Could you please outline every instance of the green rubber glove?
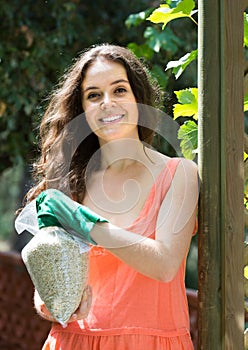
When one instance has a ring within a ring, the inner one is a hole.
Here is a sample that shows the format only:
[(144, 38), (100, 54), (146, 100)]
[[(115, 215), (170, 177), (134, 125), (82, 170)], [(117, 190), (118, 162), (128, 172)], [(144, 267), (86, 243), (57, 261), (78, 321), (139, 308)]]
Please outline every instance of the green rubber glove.
[(81, 205), (75, 201), (70, 198), (60, 191), (55, 189), (49, 189), (40, 193), (36, 200), (36, 204), (39, 228), (51, 226), (57, 226), (62, 227), (66, 230), (80, 237), (85, 241), (94, 245), (98, 244), (90, 237), (90, 232), (94, 226), (98, 222), (108, 222), (107, 220), (101, 217), (95, 213), (85, 206)]

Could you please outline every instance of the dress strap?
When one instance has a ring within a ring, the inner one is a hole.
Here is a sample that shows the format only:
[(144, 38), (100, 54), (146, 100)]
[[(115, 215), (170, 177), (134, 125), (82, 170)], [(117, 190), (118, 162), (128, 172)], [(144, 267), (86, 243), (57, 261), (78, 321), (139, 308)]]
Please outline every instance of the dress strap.
[(159, 191), (158, 193), (160, 193), (160, 200), (164, 198), (170, 187), (178, 165), (180, 161), (180, 158), (173, 158), (169, 160), (169, 161), (161, 172), (156, 182), (156, 192)]

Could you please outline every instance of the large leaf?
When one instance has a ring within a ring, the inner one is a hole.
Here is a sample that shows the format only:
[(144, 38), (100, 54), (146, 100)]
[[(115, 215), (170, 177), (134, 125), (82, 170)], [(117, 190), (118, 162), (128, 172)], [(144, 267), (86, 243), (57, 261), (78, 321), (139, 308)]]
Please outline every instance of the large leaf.
[(178, 138), (181, 140), (180, 145), (183, 154), (185, 158), (193, 160), (195, 157), (197, 152), (198, 142), (198, 128), (197, 124), (193, 121), (189, 120), (190, 121), (186, 121), (183, 125), (181, 125), (178, 131)]
[(152, 13), (147, 19), (154, 23), (163, 23), (163, 28), (171, 21), (179, 18), (186, 17), (190, 18), (192, 19), (191, 15), (193, 10), (195, 6), (195, 2), (192, 0), (182, 0), (175, 8), (171, 8), (168, 4), (161, 4), (159, 8), (155, 9)]
[(248, 47), (248, 14), (246, 13), (244, 13), (244, 46), (247, 47)]
[(172, 71), (176, 78), (177, 80), (191, 62), (197, 58), (198, 54), (198, 50), (194, 50), (182, 57), (178, 60), (176, 61), (172, 61), (168, 62), (167, 67), (166, 65), (166, 70), (173, 68), (173, 70)]
[(196, 88), (191, 88), (182, 90), (176, 91), (174, 91), (177, 97), (179, 103), (178, 104), (174, 104), (173, 112), (174, 116), (174, 119), (177, 119), (179, 117), (193, 117), (196, 121), (198, 118), (198, 89)]

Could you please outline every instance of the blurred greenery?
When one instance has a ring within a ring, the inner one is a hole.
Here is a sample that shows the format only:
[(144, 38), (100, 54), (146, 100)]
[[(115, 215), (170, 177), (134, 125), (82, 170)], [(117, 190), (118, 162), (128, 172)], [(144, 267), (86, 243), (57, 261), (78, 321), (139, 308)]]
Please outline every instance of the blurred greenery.
[(93, 44), (101, 42), (111, 42), (124, 45), (140, 33), (141, 29), (134, 32), (128, 30), (125, 25), (125, 20), (129, 14), (149, 5), (150, 0), (130, 1), (128, 7), (125, 0), (108, 2), (108, 7), (104, 6), (107, 2), (100, 0), (96, 0), (92, 2), (87, 2), (79, 0), (55, 0), (37, 1), (27, 0), (23, 2), (16, 0), (7, 1), (0, 0), (0, 18), (1, 22), (0, 39), (0, 73), (2, 86), (0, 90), (0, 173), (6, 169), (16, 164), (30, 162), (35, 158), (37, 150), (35, 143), (37, 134), (36, 129), (45, 104), (43, 102), (66, 68), (77, 54), (85, 48)]
[(12, 239), (13, 235), (13, 213), (20, 204), (21, 197), (27, 191), (27, 187), (18, 190), (18, 184), (16, 179), (26, 176), (24, 183), (29, 184), (30, 172), (26, 173), (26, 168), (35, 160), (38, 152), (37, 139), (39, 121), (46, 104), (46, 98), (67, 67), (78, 54), (87, 47), (96, 43), (107, 42), (125, 45), (143, 32), (141, 28), (131, 32), (125, 25), (125, 21), (129, 14), (140, 10), (151, 5), (151, 0), (130, 0), (127, 7), (125, 0), (108, 2), (106, 8), (106, 1), (97, 0), (93, 2), (78, 0), (40, 0), (36, 1), (28, 0), (21, 2), (17, 0), (6, 1), (0, 0), (0, 74), (1, 78), (0, 101), (0, 178), (1, 182), (0, 197), (0, 225), (1, 229), (0, 240)]
[[(15, 214), (16, 206), (16, 198), (18, 198), (19, 192), (20, 182), (21, 168), (17, 166), (7, 169), (1, 174), (0, 188), (1, 198), (0, 202), (1, 222), (0, 227), (1, 225), (1, 239), (6, 241), (9, 237), (10, 225), (13, 221), (13, 218)], [(13, 229), (13, 227), (10, 228)]]

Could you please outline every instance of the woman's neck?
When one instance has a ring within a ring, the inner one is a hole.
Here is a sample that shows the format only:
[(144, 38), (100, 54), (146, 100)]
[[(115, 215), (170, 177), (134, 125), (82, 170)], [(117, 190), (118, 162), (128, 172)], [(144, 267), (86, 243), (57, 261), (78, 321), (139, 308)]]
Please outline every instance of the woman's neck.
[(144, 146), (140, 140), (132, 139), (124, 139), (120, 140), (116, 140), (105, 143), (101, 145), (101, 169), (111, 168), (117, 171), (121, 171), (133, 164), (137, 162), (145, 162), (145, 157)]

